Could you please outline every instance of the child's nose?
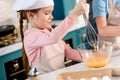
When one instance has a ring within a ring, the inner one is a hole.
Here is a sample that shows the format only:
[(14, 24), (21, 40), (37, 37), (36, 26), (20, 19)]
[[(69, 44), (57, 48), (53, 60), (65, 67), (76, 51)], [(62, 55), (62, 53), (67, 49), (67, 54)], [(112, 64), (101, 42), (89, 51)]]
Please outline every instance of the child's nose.
[(53, 15), (51, 13), (50, 18), (51, 19), (53, 19)]

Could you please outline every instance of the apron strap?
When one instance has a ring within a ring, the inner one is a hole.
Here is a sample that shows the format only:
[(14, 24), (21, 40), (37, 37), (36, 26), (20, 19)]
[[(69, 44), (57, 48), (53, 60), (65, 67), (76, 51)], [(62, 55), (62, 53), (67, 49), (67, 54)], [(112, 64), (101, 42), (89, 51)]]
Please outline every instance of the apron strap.
[(113, 8), (114, 6), (114, 0), (109, 0), (109, 10)]

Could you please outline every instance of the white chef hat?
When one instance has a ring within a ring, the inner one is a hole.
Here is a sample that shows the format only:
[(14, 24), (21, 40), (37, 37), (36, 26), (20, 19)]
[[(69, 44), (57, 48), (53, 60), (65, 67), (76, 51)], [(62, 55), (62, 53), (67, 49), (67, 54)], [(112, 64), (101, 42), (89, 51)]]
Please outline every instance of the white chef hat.
[(18, 11), (21, 10), (29, 10), (41, 8), (49, 6), (54, 5), (54, 4), (53, 0), (16, 0), (15, 5), (14, 3), (13, 9)]

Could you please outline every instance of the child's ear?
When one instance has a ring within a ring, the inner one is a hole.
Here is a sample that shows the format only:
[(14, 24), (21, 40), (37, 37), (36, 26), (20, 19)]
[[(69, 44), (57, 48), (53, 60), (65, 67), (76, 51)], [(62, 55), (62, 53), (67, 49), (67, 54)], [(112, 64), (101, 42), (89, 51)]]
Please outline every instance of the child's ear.
[(34, 14), (31, 12), (27, 12), (27, 16), (29, 19), (33, 19), (34, 18)]

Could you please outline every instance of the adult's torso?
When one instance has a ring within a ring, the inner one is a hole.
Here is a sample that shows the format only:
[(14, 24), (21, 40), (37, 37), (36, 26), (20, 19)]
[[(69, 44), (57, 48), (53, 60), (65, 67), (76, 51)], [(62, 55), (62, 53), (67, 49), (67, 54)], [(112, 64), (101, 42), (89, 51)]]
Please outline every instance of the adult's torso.
[[(109, 1), (111, 0), (93, 0), (92, 3), (93, 17), (94, 19), (99, 16), (106, 16), (106, 18), (109, 14)], [(120, 0), (113, 0), (114, 2), (115, 7), (116, 6), (120, 6)]]
[[(110, 25), (119, 25), (120, 23), (120, 19), (119, 21), (120, 17), (120, 6), (119, 8), (120, 4), (120, 0), (93, 0), (93, 6), (92, 4), (93, 10), (93, 15), (94, 19), (99, 16), (105, 16), (107, 19), (107, 24)], [(101, 36), (99, 37), (100, 41), (108, 41), (115, 42), (115, 39), (117, 38), (113, 37), (103, 37)]]
[[(116, 26), (120, 25), (120, 5), (116, 5), (117, 2), (118, 4), (118, 0), (108, 0), (108, 4), (107, 2), (108, 5), (108, 9), (105, 10), (108, 11), (107, 16), (106, 14), (107, 18), (107, 25), (110, 26)], [(116, 37), (104, 37), (100, 36), (100, 41), (110, 41), (114, 43), (116, 43)], [(119, 2), (120, 2), (120, 1), (119, 0)]]

